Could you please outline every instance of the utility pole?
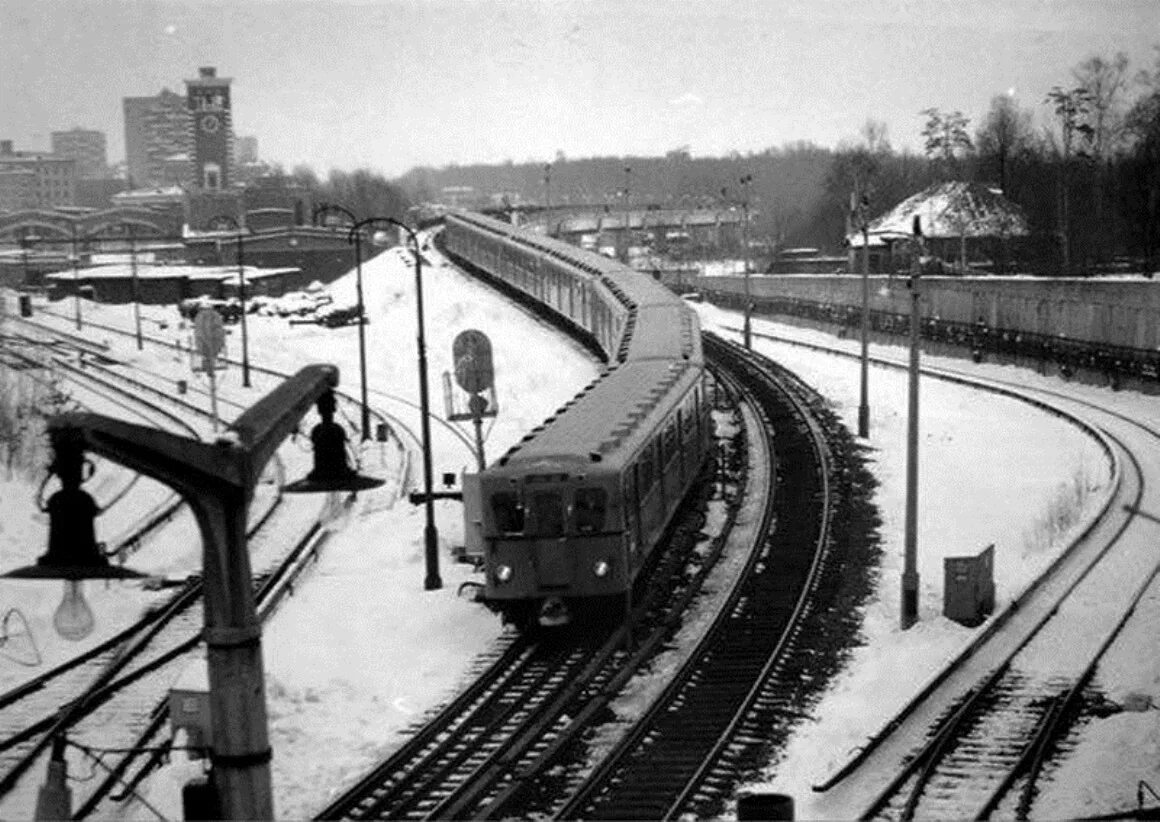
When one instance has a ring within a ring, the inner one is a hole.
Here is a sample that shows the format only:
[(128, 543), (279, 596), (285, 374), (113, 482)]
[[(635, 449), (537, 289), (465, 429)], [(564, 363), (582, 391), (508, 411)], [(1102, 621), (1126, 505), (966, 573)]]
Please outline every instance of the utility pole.
[(631, 209), (631, 168), (626, 165), (624, 169), (625, 173), (625, 204), (624, 227), (623, 235), (624, 239), (624, 250), (623, 261), (627, 264), (629, 260), (630, 247), (631, 243), (630, 237)]
[(918, 620), (919, 573), (917, 567), (918, 458), (919, 438), (920, 299), (920, 285), (923, 245), (920, 218), (914, 216), (911, 273), (908, 284), (911, 298), (910, 325), (909, 333), (910, 339), (907, 444), (905, 532), (901, 598), (901, 629), (906, 630)]
[(870, 413), (868, 397), (869, 301), (869, 266), (868, 217), (869, 199), (868, 195), (855, 192), (852, 196), (851, 211), (861, 231), (863, 240), (862, 260), (861, 297), (862, 302), (861, 323), (860, 394), (858, 418), (858, 436), (864, 439), (869, 437), (869, 421)]
[(131, 260), (131, 276), (134, 306), (135, 328), (136, 343), (138, 350), (143, 350), (143, 340), (141, 320), (139, 283), (134, 228), (131, 223), (126, 223), (129, 237)]
[(743, 212), (742, 235), (743, 257), (744, 305), (743, 339), (744, 347), (748, 350), (752, 349), (751, 321), (752, 307), (750, 284), (750, 262), (748, 233), (749, 215), (749, 186), (752, 181), (752, 174), (745, 174), (739, 180), (743, 191), (742, 208)]

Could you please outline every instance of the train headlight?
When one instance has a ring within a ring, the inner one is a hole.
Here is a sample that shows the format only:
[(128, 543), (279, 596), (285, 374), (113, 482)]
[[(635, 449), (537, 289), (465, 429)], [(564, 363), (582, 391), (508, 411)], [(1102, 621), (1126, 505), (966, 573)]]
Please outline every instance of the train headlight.
[(593, 567), (593, 573), (598, 578), (604, 578), (611, 572), (611, 566), (606, 560), (598, 560)]
[(501, 564), (497, 566), (494, 573), (496, 581), (501, 584), (509, 582), (513, 575), (513, 570), (510, 566)]

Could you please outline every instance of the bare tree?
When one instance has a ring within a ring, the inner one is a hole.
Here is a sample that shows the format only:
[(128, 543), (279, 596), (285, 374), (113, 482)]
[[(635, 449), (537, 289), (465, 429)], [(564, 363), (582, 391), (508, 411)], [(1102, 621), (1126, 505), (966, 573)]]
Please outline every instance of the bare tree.
[(1067, 92), (1055, 85), (1048, 93), (1044, 102), (1052, 104), (1060, 125), (1060, 140), (1058, 146), (1060, 161), (1057, 210), (1062, 268), (1065, 274), (1071, 271), (1070, 234), (1070, 201), (1071, 167), (1073, 156), (1085, 158), (1089, 156), (1086, 147), (1091, 141), (1092, 128), (1087, 122), (1090, 109), (1090, 95), (1085, 88), (1079, 86)]
[(961, 176), (961, 159), (970, 153), (973, 144), (967, 130), (969, 119), (958, 110), (946, 113), (932, 107), (919, 112), (927, 117), (922, 133), (926, 155), (937, 163), (942, 164), (944, 174), (952, 178)]
[(1124, 130), (1123, 96), (1128, 84), (1127, 70), (1129, 58), (1122, 52), (1118, 52), (1112, 59), (1106, 59), (1100, 56), (1092, 56), (1072, 70), (1072, 76), (1088, 96), (1087, 123), (1091, 130), (1088, 136), (1092, 176), (1092, 212), (1094, 220), (1090, 227), (1092, 244), (1097, 259), (1107, 259), (1114, 253), (1118, 231), (1114, 209), (1107, 208), (1110, 185), (1114, 184), (1110, 166), (1114, 154), (1123, 146)]
[(989, 111), (976, 133), (975, 144), (981, 159), (993, 158), (997, 166), (999, 185), (1004, 194), (1009, 194), (1011, 179), (1011, 167), (1014, 161), (1029, 149), (1032, 141), (1031, 112), (1021, 108), (1011, 96), (1005, 94), (992, 97)]

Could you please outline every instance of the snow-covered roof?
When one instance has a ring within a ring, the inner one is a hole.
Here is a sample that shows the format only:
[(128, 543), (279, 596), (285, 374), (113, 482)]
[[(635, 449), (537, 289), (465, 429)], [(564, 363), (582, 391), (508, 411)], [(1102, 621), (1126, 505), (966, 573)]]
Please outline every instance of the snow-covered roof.
[[(1027, 219), (1021, 207), (1003, 196), (998, 190), (979, 184), (955, 181), (936, 184), (904, 200), (888, 212), (871, 221), (868, 232), (871, 245), (881, 245), (885, 240), (911, 237), (914, 217), (919, 216), (923, 235), (928, 238), (1026, 236), (1029, 232)], [(851, 246), (862, 247), (862, 235), (860, 230), (846, 235)]]

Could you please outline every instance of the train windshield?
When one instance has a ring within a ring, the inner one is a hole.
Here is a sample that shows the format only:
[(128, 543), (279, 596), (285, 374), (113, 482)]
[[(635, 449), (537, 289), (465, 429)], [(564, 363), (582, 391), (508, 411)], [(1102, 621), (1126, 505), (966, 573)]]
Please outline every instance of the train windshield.
[(491, 495), (491, 509), (496, 529), (503, 533), (521, 533), (524, 529), (524, 509), (520, 503), (519, 496), (514, 492), (498, 492)]
[(604, 489), (598, 488), (577, 488), (574, 494), (573, 516), (574, 530), (579, 533), (590, 533), (603, 530), (607, 505), (607, 495)]
[(536, 536), (551, 537), (564, 535), (565, 521), (564, 509), (560, 493), (552, 491), (537, 491), (530, 495), (530, 506), (534, 531)]

